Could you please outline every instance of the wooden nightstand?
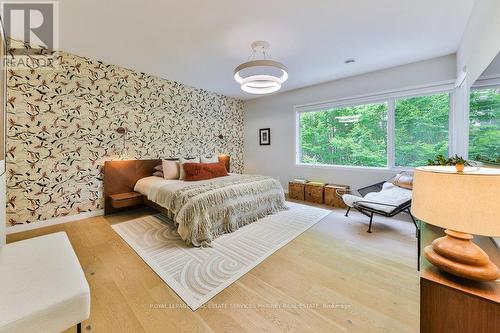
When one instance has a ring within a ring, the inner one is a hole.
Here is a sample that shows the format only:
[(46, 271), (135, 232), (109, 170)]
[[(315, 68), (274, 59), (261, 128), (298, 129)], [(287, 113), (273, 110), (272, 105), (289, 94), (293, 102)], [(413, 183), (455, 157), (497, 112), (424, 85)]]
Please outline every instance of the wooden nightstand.
[[(485, 333), (498, 332), (500, 327), (500, 285), (499, 281), (483, 282), (471, 281), (457, 277), (439, 270), (422, 257), (422, 267), (420, 281), (420, 333), (458, 332), (463, 333)], [(488, 237), (474, 236), (474, 242), (486, 252), (494, 263), (500, 266), (500, 251)], [(422, 246), (429, 245), (434, 238), (442, 236), (443, 232), (441, 229), (422, 222)]]
[(113, 208), (120, 208), (129, 207), (137, 205), (143, 204), (143, 200), (144, 196), (140, 193), (136, 192), (125, 192), (127, 193), (123, 193), (110, 195), (111, 204)]

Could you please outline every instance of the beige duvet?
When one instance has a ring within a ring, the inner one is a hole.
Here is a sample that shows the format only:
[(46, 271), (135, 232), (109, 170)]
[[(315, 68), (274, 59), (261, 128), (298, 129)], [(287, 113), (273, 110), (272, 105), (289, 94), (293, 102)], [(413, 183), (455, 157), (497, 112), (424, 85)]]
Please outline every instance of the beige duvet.
[(270, 177), (254, 175), (231, 175), (204, 181), (189, 182), (178, 180), (167, 180), (157, 177), (148, 177), (140, 180), (135, 186), (135, 190), (144, 194), (152, 201), (167, 209), (171, 217), (177, 225), (177, 230), (180, 236), (189, 244), (196, 246), (207, 246), (219, 235), (236, 230), (240, 227), (253, 222), (267, 215), (287, 209), (281, 184), (276, 180)]

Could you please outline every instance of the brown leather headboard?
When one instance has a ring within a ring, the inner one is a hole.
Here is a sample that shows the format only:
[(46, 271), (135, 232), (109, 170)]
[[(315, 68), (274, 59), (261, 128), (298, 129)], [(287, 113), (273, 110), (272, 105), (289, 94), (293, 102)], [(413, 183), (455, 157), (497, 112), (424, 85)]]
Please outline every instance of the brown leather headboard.
[(161, 159), (155, 159), (153, 160), (130, 160), (106, 161), (104, 165), (104, 188), (105, 210), (105, 215), (117, 211), (112, 208), (109, 196), (113, 194), (116, 194), (134, 191), (134, 186), (139, 179), (153, 175), (153, 170), (156, 165), (161, 164)]

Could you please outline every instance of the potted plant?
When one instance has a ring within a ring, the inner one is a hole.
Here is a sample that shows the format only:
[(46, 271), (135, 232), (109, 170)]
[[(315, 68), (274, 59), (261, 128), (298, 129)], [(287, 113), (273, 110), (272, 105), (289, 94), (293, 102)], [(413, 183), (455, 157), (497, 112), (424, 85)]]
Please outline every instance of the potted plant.
[(457, 155), (454, 156), (456, 157), (451, 158), (451, 164), (455, 166), (456, 170), (459, 172), (463, 172), (464, 169), (466, 165), (470, 165), (469, 164), (466, 160), (461, 157), (460, 157)]
[(428, 165), (430, 165), (455, 166), (456, 170), (459, 172), (463, 172), (465, 166), (470, 166), (470, 164), (463, 158), (457, 155), (454, 155), (456, 156), (450, 158), (446, 158), (442, 155), (437, 155), (435, 159), (433, 160), (429, 159), (428, 161)]

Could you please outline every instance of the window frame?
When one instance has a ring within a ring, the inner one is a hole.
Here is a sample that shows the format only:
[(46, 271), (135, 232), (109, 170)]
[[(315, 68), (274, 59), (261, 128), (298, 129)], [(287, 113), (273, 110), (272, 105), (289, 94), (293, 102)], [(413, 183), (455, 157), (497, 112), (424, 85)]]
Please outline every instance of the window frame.
[[(296, 111), (296, 165), (305, 166), (328, 167), (343, 168), (347, 169), (351, 168), (358, 169), (362, 169), (364, 168), (372, 170), (384, 170), (388, 168), (386, 167), (360, 166), (350, 165), (325, 164), (305, 163), (300, 162), (302, 156), (300, 146), (300, 140), (301, 136), (300, 129), (300, 115), (304, 113), (313, 112), (320, 112), (325, 111), (331, 109), (337, 109), (356, 106), (370, 104), (387, 104), (387, 121), (389, 121), (389, 103), (385, 100), (375, 99), (373, 100), (365, 101), (362, 103), (357, 103), (354, 101), (350, 101), (347, 103), (331, 104), (333, 105), (326, 108), (322, 108), (318, 110), (302, 110)], [(389, 144), (387, 140), (387, 150), (389, 150)]]
[[(392, 129), (393, 138), (395, 138), (395, 118), (396, 100), (416, 97), (420, 97), (448, 93), (449, 112), (448, 115), (448, 155), (451, 156), (452, 148), (452, 140), (453, 132), (452, 128), (453, 104), (453, 90), (446, 90), (444, 91), (439, 91), (431, 93), (420, 94), (401, 97), (396, 97), (392, 99), (393, 103), (394, 103), (392, 113), (393, 111), (393, 117), (394, 121)], [(399, 167), (395, 165), (395, 140), (392, 143), (393, 154), (392, 159), (392, 164), (389, 165), (391, 169), (398, 170), (405, 170), (410, 171), (415, 169), (415, 167)]]
[[(452, 81), (447, 81), (428, 86), (420, 86), (402, 90), (388, 91), (376, 94), (362, 95), (349, 98), (345, 98), (315, 103), (294, 106), (295, 120), (295, 167), (319, 168), (343, 170), (387, 171), (394, 172), (414, 170), (414, 167), (400, 167), (395, 165), (395, 114), (396, 100), (404, 98), (408, 98), (425, 96), (444, 93), (448, 93), (449, 105), (448, 130), (448, 151), (451, 156), (452, 152), (453, 133), (454, 85)], [(300, 114), (307, 112), (319, 112), (331, 109), (367, 104), (373, 103), (387, 103), (387, 165), (383, 167), (319, 164), (301, 162), (301, 155), (300, 142), (301, 138), (300, 127)]]
[(468, 95), (467, 114), (467, 139), (466, 143), (467, 159), (472, 159), (469, 154), (470, 154), (470, 99), (470, 95), (472, 91), (495, 88), (500, 88), (500, 75), (489, 76), (481, 77), (470, 87)]

